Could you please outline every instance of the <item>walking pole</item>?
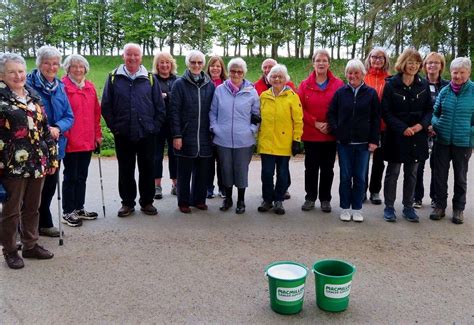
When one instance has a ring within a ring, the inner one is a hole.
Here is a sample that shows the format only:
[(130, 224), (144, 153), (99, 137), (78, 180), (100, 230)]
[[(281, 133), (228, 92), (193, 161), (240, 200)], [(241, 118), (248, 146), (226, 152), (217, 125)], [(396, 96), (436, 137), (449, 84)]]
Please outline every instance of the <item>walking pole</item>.
[(62, 229), (61, 210), (61, 196), (60, 177), (60, 165), (59, 165), (56, 172), (57, 172), (57, 190), (58, 210), (58, 214), (59, 234), (59, 246), (63, 246), (63, 233)]
[(101, 164), (101, 150), (100, 145), (97, 145), (95, 152), (98, 156), (99, 173), (100, 179), (101, 196), (102, 200), (102, 206), (104, 218), (106, 217), (105, 206), (104, 194), (103, 183), (102, 171)]

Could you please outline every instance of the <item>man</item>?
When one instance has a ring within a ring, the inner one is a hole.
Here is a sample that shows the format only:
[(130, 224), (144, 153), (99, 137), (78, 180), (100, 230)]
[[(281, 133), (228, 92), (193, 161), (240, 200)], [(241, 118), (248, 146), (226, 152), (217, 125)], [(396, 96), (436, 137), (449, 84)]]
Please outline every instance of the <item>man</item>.
[[(263, 61), (261, 68), (263, 73), (261, 78), (254, 83), (254, 86), (259, 96), (261, 95), (261, 93), (269, 89), (271, 86), (267, 78), (267, 76), (270, 71), (277, 63), (275, 59), (268, 58)], [(294, 91), (296, 92), (296, 88), (293, 82), (289, 81), (285, 84), (288, 86)], [(290, 192), (286, 191), (284, 195), (284, 199), (287, 200), (291, 198)], [(288, 182), (288, 188), (291, 184), (291, 177), (288, 172), (289, 177)]]
[(137, 194), (135, 176), (135, 160), (138, 164), (139, 176), (138, 186), (140, 196), (139, 203), (142, 211), (149, 215), (156, 215), (157, 211), (153, 204), (155, 190), (153, 170), (154, 164), (154, 157), (155, 135), (159, 130), (165, 118), (165, 108), (158, 81), (155, 77), (146, 70), (142, 64), (142, 50), (138, 44), (129, 43), (124, 46), (122, 57), (124, 62), (108, 76), (104, 89), (102, 99), (102, 114), (114, 137), (119, 170), (119, 193), (122, 200), (122, 206), (118, 212), (118, 217), (126, 217), (133, 213)]

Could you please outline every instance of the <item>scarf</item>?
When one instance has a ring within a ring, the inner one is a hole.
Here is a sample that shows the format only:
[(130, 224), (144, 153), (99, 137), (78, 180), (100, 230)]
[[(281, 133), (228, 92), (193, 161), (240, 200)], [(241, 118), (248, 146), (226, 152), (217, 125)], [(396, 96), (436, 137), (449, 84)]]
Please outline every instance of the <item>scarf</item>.
[(230, 89), (232, 94), (235, 96), (240, 90), (243, 83), (242, 83), (240, 87), (232, 83), (230, 79), (229, 79), (224, 82), (226, 86)]
[(460, 85), (455, 84), (452, 80), (450, 83), (451, 88), (456, 95), (459, 93), (464, 84)]
[(68, 76), (69, 80), (74, 84), (80, 89), (82, 89), (85, 85), (85, 78), (80, 82), (78, 82), (73, 78), (69, 75)]
[(56, 89), (59, 85), (58, 81), (55, 77), (52, 82), (49, 82), (41, 73), (39, 69), (36, 71), (36, 75), (43, 89), (50, 93), (55, 91)]

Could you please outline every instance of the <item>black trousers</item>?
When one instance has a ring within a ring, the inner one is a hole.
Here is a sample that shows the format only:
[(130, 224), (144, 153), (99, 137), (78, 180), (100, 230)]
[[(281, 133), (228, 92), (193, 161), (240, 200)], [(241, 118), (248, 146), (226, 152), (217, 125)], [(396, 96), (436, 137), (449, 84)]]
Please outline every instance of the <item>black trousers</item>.
[(332, 196), (331, 191), (334, 174), (333, 170), (336, 156), (336, 142), (316, 142), (304, 141), (305, 155), (305, 187), (306, 195), (304, 199), (314, 201), (318, 198), (318, 183), (319, 185), (319, 197), (320, 201), (331, 201)]
[(63, 213), (70, 213), (76, 210), (80, 210), (84, 208), (86, 189), (86, 183), (88, 175), (88, 170), (91, 159), (92, 151), (85, 151), (81, 152), (72, 152), (66, 154), (63, 161), (64, 163), (62, 190), (62, 203)]
[(50, 205), (56, 190), (58, 181), (60, 166), (60, 164), (54, 174), (45, 176), (45, 180), (41, 194), (41, 201), (39, 209), (39, 228), (49, 228), (54, 226), (50, 209)]
[(199, 204), (204, 204), (206, 200), (207, 188), (207, 182), (209, 178), (209, 168), (211, 157), (198, 157), (192, 158), (177, 156), (177, 188), (178, 206), (191, 206)]
[(382, 186), (382, 181), (385, 165), (383, 158), (384, 142), (384, 136), (385, 132), (381, 132), (381, 146), (374, 151), (372, 155), (372, 165), (371, 170), (370, 181), (369, 182), (368, 168), (367, 170), (366, 187), (368, 186), (370, 194), (380, 193)]
[(153, 203), (154, 199), (154, 164), (155, 142), (155, 135), (150, 135), (137, 141), (131, 141), (126, 137), (115, 134), (115, 146), (118, 163), (119, 175), (118, 179), (119, 193), (122, 200), (122, 204), (133, 208), (136, 204), (135, 200), (137, 195), (137, 186), (135, 178), (135, 165), (137, 161), (139, 174), (138, 187), (140, 198), (138, 203), (142, 206)]

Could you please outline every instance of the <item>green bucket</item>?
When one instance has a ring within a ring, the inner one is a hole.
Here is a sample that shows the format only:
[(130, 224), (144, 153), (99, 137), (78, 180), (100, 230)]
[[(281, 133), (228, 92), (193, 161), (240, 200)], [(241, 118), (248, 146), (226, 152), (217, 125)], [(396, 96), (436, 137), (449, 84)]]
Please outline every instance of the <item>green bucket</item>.
[(303, 305), (305, 280), (307, 276), (308, 270), (306, 266), (299, 263), (288, 261), (279, 261), (268, 265), (265, 270), (265, 275), (268, 276), (270, 296), (270, 301), (271, 309), (280, 314), (295, 314), (300, 312)]
[(352, 284), (352, 277), (356, 270), (355, 266), (347, 262), (340, 260), (327, 259), (318, 261), (313, 265), (313, 271), (315, 275), (316, 298), (318, 307), (323, 310), (331, 312), (339, 312), (347, 309), (349, 302), (349, 297)]

